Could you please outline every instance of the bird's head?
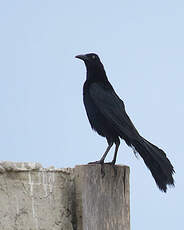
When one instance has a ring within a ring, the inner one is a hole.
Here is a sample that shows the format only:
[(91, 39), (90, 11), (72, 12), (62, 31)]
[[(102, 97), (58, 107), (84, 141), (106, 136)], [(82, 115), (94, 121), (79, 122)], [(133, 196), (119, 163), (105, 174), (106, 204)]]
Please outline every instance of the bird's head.
[(100, 59), (97, 54), (93, 53), (90, 53), (88, 54), (79, 55), (75, 56), (75, 57), (84, 61), (85, 64), (87, 69), (87, 78), (93, 79), (94, 81), (98, 79), (99, 81), (102, 78), (106, 78), (105, 70), (104, 69), (103, 65), (100, 60)]
[(100, 63), (101, 63), (100, 59), (97, 54), (93, 53), (90, 53), (88, 54), (79, 55), (75, 56), (75, 57), (84, 61), (87, 67), (88, 66), (94, 66), (99, 64)]

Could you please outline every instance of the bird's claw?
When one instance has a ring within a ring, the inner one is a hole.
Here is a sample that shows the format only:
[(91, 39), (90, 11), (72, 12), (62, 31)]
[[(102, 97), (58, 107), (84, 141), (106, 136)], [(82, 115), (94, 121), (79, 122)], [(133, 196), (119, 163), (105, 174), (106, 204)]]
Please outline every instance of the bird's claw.
[(105, 175), (105, 173), (103, 165), (104, 167), (104, 160), (98, 160), (100, 161), (90, 162), (87, 164), (100, 164), (101, 166), (101, 171), (102, 179)]
[(104, 164), (104, 161), (99, 161), (101, 160), (97, 161), (87, 163), (89, 164), (102, 164), (100, 165)]
[(110, 164), (109, 165), (115, 166), (115, 162), (113, 161), (109, 162), (104, 163), (106, 164)]
[(114, 175), (117, 176), (117, 169), (115, 165), (115, 162), (114, 161), (110, 161), (112, 162), (108, 162), (104, 164), (108, 164), (112, 166), (114, 170)]

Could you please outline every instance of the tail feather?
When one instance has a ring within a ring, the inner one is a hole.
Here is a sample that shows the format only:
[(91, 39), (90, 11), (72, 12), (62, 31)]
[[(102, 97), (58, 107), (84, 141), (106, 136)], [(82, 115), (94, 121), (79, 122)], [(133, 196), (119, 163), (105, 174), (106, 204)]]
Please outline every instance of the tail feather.
[(149, 169), (151, 173), (154, 178), (156, 183), (160, 190), (164, 191), (165, 193), (167, 190), (167, 185), (169, 185), (174, 186), (174, 182), (173, 175), (175, 171), (171, 163), (167, 157), (163, 150), (160, 149), (156, 146), (141, 137), (141, 139), (132, 141), (132, 144), (135, 149), (143, 159), (146, 165)]

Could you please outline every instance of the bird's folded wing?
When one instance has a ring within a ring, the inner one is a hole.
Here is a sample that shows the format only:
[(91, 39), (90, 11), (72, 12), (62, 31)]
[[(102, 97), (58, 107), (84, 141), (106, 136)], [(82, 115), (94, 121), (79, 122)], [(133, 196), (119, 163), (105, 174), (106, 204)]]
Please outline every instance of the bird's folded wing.
[(124, 102), (120, 99), (112, 88), (107, 88), (102, 86), (104, 85), (100, 83), (92, 83), (89, 90), (90, 96), (96, 106), (103, 115), (108, 122), (110, 126), (111, 126), (118, 132), (121, 137), (135, 138), (139, 135), (136, 129), (127, 114), (125, 110)]

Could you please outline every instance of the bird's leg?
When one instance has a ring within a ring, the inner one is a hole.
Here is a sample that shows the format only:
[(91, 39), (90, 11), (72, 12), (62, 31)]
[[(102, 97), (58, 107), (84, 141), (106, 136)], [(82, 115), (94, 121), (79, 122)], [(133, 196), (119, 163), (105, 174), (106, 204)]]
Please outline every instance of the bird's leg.
[(119, 138), (117, 138), (117, 140), (115, 142), (115, 149), (114, 156), (112, 162), (109, 162), (105, 164), (109, 164), (113, 166), (115, 176), (117, 176), (117, 169), (115, 165), (117, 156), (117, 153), (119, 148), (120, 142)]
[(102, 157), (99, 161), (91, 162), (87, 163), (90, 164), (103, 164), (106, 157), (113, 144), (113, 142), (109, 142), (108, 144), (109, 144), (105, 152)]
[(117, 154), (120, 144), (120, 142), (119, 137), (115, 143), (115, 150), (113, 159), (111, 163), (114, 165), (115, 165), (117, 156)]
[(113, 142), (110, 142), (105, 152), (100, 160), (100, 162), (104, 163), (104, 161), (107, 155), (111, 148), (113, 144)]
[(112, 162), (108, 162), (107, 164), (115, 165), (117, 156), (117, 154), (120, 144), (120, 142), (119, 137), (115, 142), (115, 149), (114, 156)]

